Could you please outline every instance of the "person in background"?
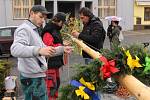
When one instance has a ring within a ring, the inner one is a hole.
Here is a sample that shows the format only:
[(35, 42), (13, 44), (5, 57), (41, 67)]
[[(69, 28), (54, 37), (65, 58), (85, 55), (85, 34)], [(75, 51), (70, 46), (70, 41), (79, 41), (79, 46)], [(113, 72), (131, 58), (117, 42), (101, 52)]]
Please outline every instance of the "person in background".
[[(110, 49), (113, 50), (115, 50), (113, 49), (120, 45), (119, 34), (120, 36), (120, 31), (122, 30), (121, 26), (117, 25), (119, 24), (119, 21), (115, 19), (114, 18), (111, 22), (111, 23), (108, 28), (107, 31), (107, 36), (109, 37), (110, 45)], [(112, 92), (116, 91), (117, 87), (118, 87), (116, 82), (113, 80), (112, 80), (111, 76), (110, 78), (107, 78), (106, 85), (104, 88), (105, 88), (105, 91), (106, 89), (108, 93), (114, 93)]]
[[(83, 23), (84, 26), (82, 32), (80, 33), (75, 30), (72, 31), (72, 35), (75, 37), (80, 39), (84, 41), (83, 42), (93, 49), (97, 51), (98, 51), (103, 48), (103, 44), (105, 39), (105, 35), (106, 33), (103, 27), (103, 25), (99, 18), (94, 16), (92, 12), (91, 12), (89, 8), (85, 7), (84, 7), (80, 9), (79, 14), (80, 18)], [(86, 52), (82, 51), (82, 55), (84, 59), (85, 57), (85, 64), (87, 64), (92, 61), (92, 59)]]
[(109, 26), (107, 30), (107, 35), (109, 38), (110, 44), (110, 48), (111, 50), (115, 47), (120, 45), (119, 34), (120, 36), (120, 31), (122, 30), (121, 26), (117, 25), (119, 24), (119, 21), (113, 20), (112, 20), (110, 25)]
[(17, 28), (14, 34), (14, 39), (13, 43), (11, 47), (11, 53), (13, 56), (18, 58), (18, 69), (20, 73), (20, 79), (23, 92), (25, 97), (24, 100), (48, 100), (46, 84), (45, 86), (45, 80), (44, 80), (46, 76), (45, 72), (47, 69), (47, 63), (45, 57), (46, 56), (51, 57), (59, 55), (63, 53), (65, 48), (55, 48), (51, 46), (45, 46), (41, 38), (40, 34), (42, 25), (44, 22), (46, 18), (49, 13), (46, 9), (46, 8), (40, 5), (34, 5), (30, 10), (29, 14), (29, 18)]
[[(63, 25), (66, 21), (66, 17), (65, 13), (61, 12), (60, 12), (56, 14), (49, 23), (47, 23), (43, 30), (42, 35), (43, 43), (44, 41), (45, 45), (55, 47), (64, 47), (68, 48), (66, 52), (65, 50), (65, 53), (70, 53), (72, 51), (72, 47), (68, 46), (64, 46), (63, 44), (63, 40), (62, 39), (60, 30), (61, 30)], [(60, 81), (59, 68), (63, 66), (64, 64), (63, 58), (63, 54), (61, 54), (61, 55), (49, 58), (47, 58), (48, 62), (48, 69), (46, 73), (47, 77), (46, 75), (46, 82), (48, 93), (49, 100), (56, 100), (57, 97), (58, 99), (58, 90), (60, 85)]]

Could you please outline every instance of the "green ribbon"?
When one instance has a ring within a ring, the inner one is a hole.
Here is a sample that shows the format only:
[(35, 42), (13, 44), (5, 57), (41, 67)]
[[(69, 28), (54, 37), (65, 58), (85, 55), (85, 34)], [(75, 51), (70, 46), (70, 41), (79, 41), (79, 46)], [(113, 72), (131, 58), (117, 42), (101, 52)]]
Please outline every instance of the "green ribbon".
[(148, 74), (150, 71), (150, 58), (146, 56), (145, 59), (145, 63), (146, 61), (145, 67), (143, 72), (145, 73), (143, 74)]

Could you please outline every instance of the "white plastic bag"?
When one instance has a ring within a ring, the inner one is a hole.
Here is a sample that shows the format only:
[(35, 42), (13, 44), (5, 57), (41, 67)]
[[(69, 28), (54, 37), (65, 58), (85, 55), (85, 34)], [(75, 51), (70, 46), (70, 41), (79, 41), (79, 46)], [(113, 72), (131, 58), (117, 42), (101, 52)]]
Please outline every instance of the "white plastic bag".
[(12, 90), (16, 87), (16, 83), (15, 82), (17, 78), (16, 76), (9, 76), (5, 78), (5, 89), (8, 90)]
[(119, 37), (119, 41), (123, 41), (124, 39), (124, 37), (122, 31), (120, 31)]

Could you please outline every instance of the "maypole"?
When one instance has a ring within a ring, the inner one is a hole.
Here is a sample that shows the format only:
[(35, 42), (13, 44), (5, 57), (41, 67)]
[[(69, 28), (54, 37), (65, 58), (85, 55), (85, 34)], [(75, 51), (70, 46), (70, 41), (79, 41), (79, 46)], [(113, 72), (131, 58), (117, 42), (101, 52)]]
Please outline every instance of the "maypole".
[[(121, 75), (119, 78), (119, 83), (123, 85), (125, 87), (126, 87), (127, 90), (139, 100), (150, 100), (150, 89), (149, 87), (145, 85), (133, 76), (131, 75)], [(75, 38), (71, 37), (74, 42), (80, 47), (83, 49), (81, 50), (83, 50), (90, 55), (93, 59), (100, 58), (100, 56), (103, 56), (98, 52), (97, 52), (89, 47), (81, 41)]]

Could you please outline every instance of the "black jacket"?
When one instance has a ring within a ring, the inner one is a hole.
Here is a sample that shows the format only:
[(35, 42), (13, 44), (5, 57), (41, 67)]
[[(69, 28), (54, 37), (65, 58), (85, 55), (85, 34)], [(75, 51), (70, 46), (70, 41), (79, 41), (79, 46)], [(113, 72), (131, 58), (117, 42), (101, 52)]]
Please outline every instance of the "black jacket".
[[(63, 45), (63, 42), (60, 32), (61, 27), (59, 27), (56, 25), (50, 22), (51, 23), (47, 23), (43, 30), (42, 35), (43, 38), (44, 34), (44, 33), (49, 32), (47, 33), (51, 34), (54, 40), (53, 44), (54, 42), (54, 44), (58, 44), (58, 43)], [(63, 64), (64, 66), (63, 59), (63, 55), (58, 55), (60, 56), (50, 57), (48, 59), (48, 68), (58, 68), (62, 66)]]
[[(84, 43), (85, 43), (90, 47), (95, 50), (98, 51), (102, 48), (103, 48), (103, 44), (105, 39), (105, 35), (106, 33), (103, 27), (103, 25), (99, 18), (98, 18), (94, 16), (90, 19), (90, 21), (85, 25), (84, 25), (83, 29), (78, 38), (84, 41)], [(83, 55), (84, 58), (91, 58), (87, 53), (83, 51), (82, 55)]]

